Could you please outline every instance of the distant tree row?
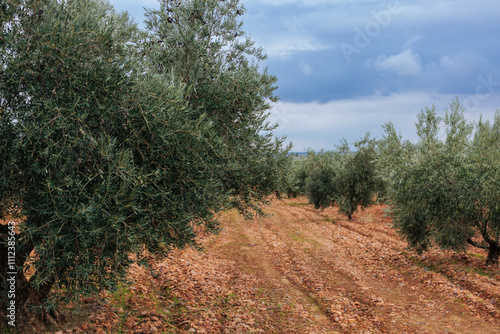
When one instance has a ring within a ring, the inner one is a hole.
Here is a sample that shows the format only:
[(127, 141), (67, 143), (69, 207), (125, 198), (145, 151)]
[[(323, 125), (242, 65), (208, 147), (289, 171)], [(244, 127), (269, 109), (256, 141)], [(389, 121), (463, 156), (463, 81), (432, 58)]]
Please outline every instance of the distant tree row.
[(456, 251), (465, 251), (469, 245), (488, 250), (486, 264), (498, 264), (500, 253), (500, 111), (497, 111), (493, 123), (481, 120), (477, 123), (467, 122), (464, 116), (465, 109), (456, 98), (450, 103), (450, 107), (443, 117), (438, 116), (434, 107), (426, 108), (419, 113), (416, 128), (419, 139), (417, 143), (402, 140), (402, 136), (397, 134), (392, 123), (384, 124), (385, 136), (377, 141), (366, 138), (355, 143), (356, 150), (350, 151), (345, 141), (334, 151), (316, 153), (311, 150), (306, 156), (294, 159), (288, 174), (288, 196), (305, 195), (317, 209), (336, 204), (350, 219), (357, 207), (367, 207), (378, 197), (383, 197), (388, 206), (396, 228), (408, 241), (410, 245), (419, 251), (424, 251), (432, 245)]
[(377, 159), (376, 140), (370, 139), (368, 133), (363, 139), (354, 143), (355, 151), (351, 151), (348, 143), (344, 140), (340, 146), (334, 151), (308, 152), (307, 156), (298, 158), (293, 161), (288, 176), (288, 185), (287, 192), (289, 197), (295, 197), (299, 195), (305, 195), (316, 208), (324, 208), (335, 204), (339, 206), (340, 211), (350, 219), (359, 206), (363, 208), (367, 207), (375, 201), (378, 195), (383, 193), (384, 185), (380, 174), (377, 170)]

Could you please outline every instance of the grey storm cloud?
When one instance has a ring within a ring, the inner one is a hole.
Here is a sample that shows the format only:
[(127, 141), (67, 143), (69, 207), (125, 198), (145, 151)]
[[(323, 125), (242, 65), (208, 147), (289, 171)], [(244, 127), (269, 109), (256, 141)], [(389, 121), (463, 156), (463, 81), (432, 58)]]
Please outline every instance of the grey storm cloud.
[[(248, 11), (242, 18), (245, 30), (268, 55), (268, 59), (263, 65), (278, 78), (278, 94), (282, 101), (272, 109), (272, 120), (279, 124), (278, 134), (287, 136), (294, 144), (294, 150), (331, 148), (343, 138), (353, 141), (362, 137), (368, 130), (375, 136), (381, 136), (381, 125), (392, 120), (397, 129), (413, 138), (416, 115), (422, 108), (434, 104), (442, 112), (457, 94), (467, 109), (469, 119), (478, 119), (480, 113), (486, 118), (493, 116), (495, 109), (500, 108), (500, 32), (500, 7), (497, 0), (454, 0), (384, 1), (362, 0), (355, 1), (339, 0), (249, 0), (243, 2)], [(111, 0), (118, 10), (127, 10), (140, 23), (143, 19), (142, 7), (159, 7), (154, 0)]]

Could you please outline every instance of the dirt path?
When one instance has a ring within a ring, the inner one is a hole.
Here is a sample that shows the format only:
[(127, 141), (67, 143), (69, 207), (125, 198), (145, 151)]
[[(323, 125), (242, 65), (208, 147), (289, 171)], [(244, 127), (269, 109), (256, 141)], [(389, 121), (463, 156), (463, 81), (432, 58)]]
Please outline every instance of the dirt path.
[[(222, 234), (205, 239), (205, 261), (210, 262), (216, 259), (220, 262), (216, 270), (220, 273), (226, 272), (229, 276), (219, 283), (222, 290), (229, 289), (240, 313), (251, 316), (251, 321), (246, 321), (232, 313), (234, 304), (227, 308), (226, 321), (218, 330), (249, 332), (302, 333), (500, 333), (500, 289), (499, 270), (483, 268), (484, 254), (460, 255), (435, 251), (420, 256), (406, 249), (406, 245), (390, 227), (390, 220), (384, 217), (380, 205), (356, 214), (351, 223), (332, 209), (317, 212), (303, 200), (275, 201), (268, 211), (272, 216), (246, 221), (233, 211), (224, 216)], [(213, 330), (213, 326), (204, 327), (194, 326), (195, 330)], [(193, 262), (197, 255), (192, 252)]]
[(391, 227), (390, 220), (384, 216), (383, 206), (375, 206), (355, 214), (352, 221), (348, 221), (333, 208), (317, 211), (303, 199), (275, 201), (266, 210), (271, 216), (246, 221), (234, 211), (227, 212), (222, 219), (223, 232), (200, 238), (204, 251), (176, 250), (165, 260), (157, 264), (157, 273), (143, 289), (147, 290), (148, 296), (160, 294), (159, 300), (149, 302), (157, 312), (144, 315), (157, 320), (154, 326), (142, 320), (142, 326), (124, 323), (120, 327), (123, 333), (154, 333), (157, 328), (169, 328), (172, 333), (448, 333), (500, 333), (500, 269), (484, 267), (485, 254), (474, 248), (465, 255), (433, 250), (422, 255), (412, 252)]

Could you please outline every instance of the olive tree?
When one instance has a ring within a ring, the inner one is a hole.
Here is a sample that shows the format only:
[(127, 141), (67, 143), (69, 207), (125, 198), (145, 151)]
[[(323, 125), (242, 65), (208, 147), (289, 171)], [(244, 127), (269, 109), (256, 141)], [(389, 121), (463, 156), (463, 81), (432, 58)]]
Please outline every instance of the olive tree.
[(238, 18), (245, 13), (245, 8), (236, 0), (191, 0), (181, 1), (161, 0), (159, 10), (148, 10), (146, 24), (150, 33), (144, 44), (144, 58), (148, 60), (151, 69), (164, 76), (174, 75), (186, 83), (184, 94), (190, 108), (200, 114), (204, 114), (213, 125), (212, 129), (223, 145), (215, 155), (211, 153), (223, 167), (215, 170), (214, 177), (220, 181), (223, 192), (231, 193), (232, 205), (245, 213), (249, 208), (258, 209), (257, 204), (265, 202), (265, 196), (276, 190), (281, 190), (286, 176), (283, 167), (289, 164), (290, 158), (282, 147), (283, 139), (274, 139), (271, 131), (276, 127), (266, 121), (270, 107), (270, 102), (278, 101), (274, 93), (277, 78), (260, 69), (259, 62), (266, 59), (261, 48), (255, 47), (254, 43), (242, 28), (242, 23)]
[[(218, 232), (217, 212), (234, 205), (243, 211), (254, 207), (280, 183), (281, 169), (288, 161), (280, 141), (271, 140), (271, 128), (265, 125), (266, 98), (271, 94), (273, 77), (257, 72), (258, 65), (241, 64), (242, 71), (232, 75), (228, 66), (220, 69), (221, 90), (235, 89), (224, 97), (221, 91), (211, 92), (200, 90), (202, 85), (183, 76), (184, 65), (176, 53), (164, 56), (171, 60), (168, 71), (153, 69), (150, 61), (144, 58), (146, 33), (140, 31), (126, 14), (117, 14), (105, 1), (9, 0), (1, 4), (0, 75), (0, 151), (3, 156), (0, 163), (0, 217), (17, 221), (16, 242), (16, 303), (19, 317), (31, 315), (38, 311), (38, 319), (48, 323), (60, 320), (55, 301), (62, 295), (49, 293), (63, 288), (68, 299), (114, 287), (123, 279), (135, 253), (140, 260), (146, 251), (162, 256), (172, 247), (194, 246), (197, 229)], [(7, 248), (2, 247), (0, 257), (3, 283), (7, 274)], [(1, 244), (6, 244), (9, 230), (6, 225), (0, 225)], [(222, 19), (230, 14), (217, 9), (210, 14)], [(193, 28), (186, 21), (182, 32), (189, 35)], [(242, 152), (257, 152), (246, 161)], [(214, 20), (213, 30), (223, 22)], [(191, 47), (196, 48), (197, 40), (190, 40)], [(2, 303), (10, 302), (2, 292)]]
[(292, 160), (286, 173), (286, 187), (285, 191), (287, 196), (290, 198), (295, 198), (301, 195), (306, 195), (306, 181), (308, 174), (306, 167), (307, 157), (295, 156)]
[(363, 139), (354, 143), (355, 150), (351, 151), (347, 142), (343, 140), (340, 146), (334, 151), (309, 152), (305, 159), (297, 161), (294, 169), (289, 172), (296, 176), (291, 179), (291, 185), (298, 189), (309, 198), (309, 202), (314, 204), (315, 208), (324, 208), (335, 204), (339, 206), (340, 212), (348, 216), (349, 220), (352, 219), (352, 214), (360, 207), (365, 208), (371, 205), (379, 192), (384, 190), (381, 176), (378, 170), (376, 140), (370, 139), (368, 133)]
[[(425, 109), (420, 112), (416, 126), (419, 139), (416, 150), (412, 145), (405, 144), (397, 134), (392, 124), (385, 124), (386, 134), (382, 154), (385, 175), (388, 181), (388, 195), (395, 226), (414, 248), (422, 252), (434, 244), (444, 249), (450, 249), (464, 252), (469, 244), (489, 250), (486, 264), (497, 264), (499, 255), (500, 221), (499, 217), (500, 197), (500, 158), (498, 149), (500, 144), (500, 114), (497, 112), (494, 124), (480, 121), (476, 126), (464, 119), (464, 110), (457, 98), (450, 103), (450, 108), (442, 118), (438, 116), (434, 107)], [(441, 121), (445, 126), (445, 132), (440, 132)]]
[(307, 176), (305, 180), (305, 191), (310, 203), (314, 204), (316, 209), (325, 208), (334, 204), (338, 195), (338, 175), (340, 168), (340, 163), (338, 154), (335, 152), (326, 152), (322, 151), (318, 153), (308, 152), (306, 164)]
[(339, 148), (342, 160), (342, 167), (338, 175), (338, 189), (337, 202), (339, 206), (339, 210), (347, 216), (350, 221), (352, 218), (352, 214), (357, 210), (358, 206), (365, 208), (373, 204), (378, 193), (382, 191), (384, 185), (378, 170), (376, 162), (377, 158), (376, 141), (369, 138), (369, 133), (361, 140), (354, 143), (355, 151), (351, 152), (346, 142)]

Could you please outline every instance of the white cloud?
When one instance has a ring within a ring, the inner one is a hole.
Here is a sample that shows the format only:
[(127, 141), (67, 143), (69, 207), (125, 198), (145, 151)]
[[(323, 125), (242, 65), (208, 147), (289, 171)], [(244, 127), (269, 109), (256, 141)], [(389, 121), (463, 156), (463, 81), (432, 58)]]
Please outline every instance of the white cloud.
[(457, 75), (463, 75), (468, 74), (474, 72), (483, 71), (489, 67), (488, 61), (482, 56), (478, 53), (474, 51), (464, 51), (456, 55), (447, 55), (440, 58), (439, 65), (445, 70), (449, 73)]
[(303, 61), (299, 66), (300, 71), (305, 75), (309, 75), (313, 74), (313, 70), (311, 66), (305, 62)]
[(422, 68), (420, 58), (417, 53), (416, 55), (411, 49), (407, 49), (400, 53), (400, 54), (388, 56), (380, 56), (375, 60), (369, 60), (367, 63), (368, 66), (372, 66), (376, 69), (380, 71), (394, 72), (400, 76), (416, 76), (422, 74)]
[(254, 38), (257, 44), (263, 47), (265, 53), (270, 57), (275, 57), (286, 58), (290, 56), (301, 52), (316, 51), (320, 51), (325, 49), (328, 47), (318, 42), (312, 37), (304, 35), (303, 36), (277, 35), (272, 36), (268, 35), (263, 39)]
[[(409, 92), (398, 94), (393, 94), (386, 96), (376, 95), (353, 99), (335, 100), (325, 103), (312, 102), (300, 103), (279, 102), (273, 106), (271, 113), (271, 119), (280, 125), (276, 131), (276, 135), (281, 136), (286, 135), (288, 140), (294, 144), (293, 151), (302, 151), (308, 148), (316, 149), (333, 149), (343, 137), (351, 143), (362, 138), (366, 132), (370, 132), (373, 137), (381, 138), (383, 134), (382, 125), (388, 122), (393, 122), (397, 131), (402, 133), (404, 138), (413, 141), (417, 140), (415, 128), (416, 116), (424, 107), (435, 105), (438, 113), (442, 115), (455, 95), (450, 94), (433, 94), (425, 92)], [(470, 121), (477, 121), (482, 113), (484, 120), (493, 119), (495, 110), (500, 107), (500, 94), (481, 96), (468, 95), (459, 97), (466, 110), (466, 118)], [(471, 106), (470, 102), (478, 101), (479, 103)]]

